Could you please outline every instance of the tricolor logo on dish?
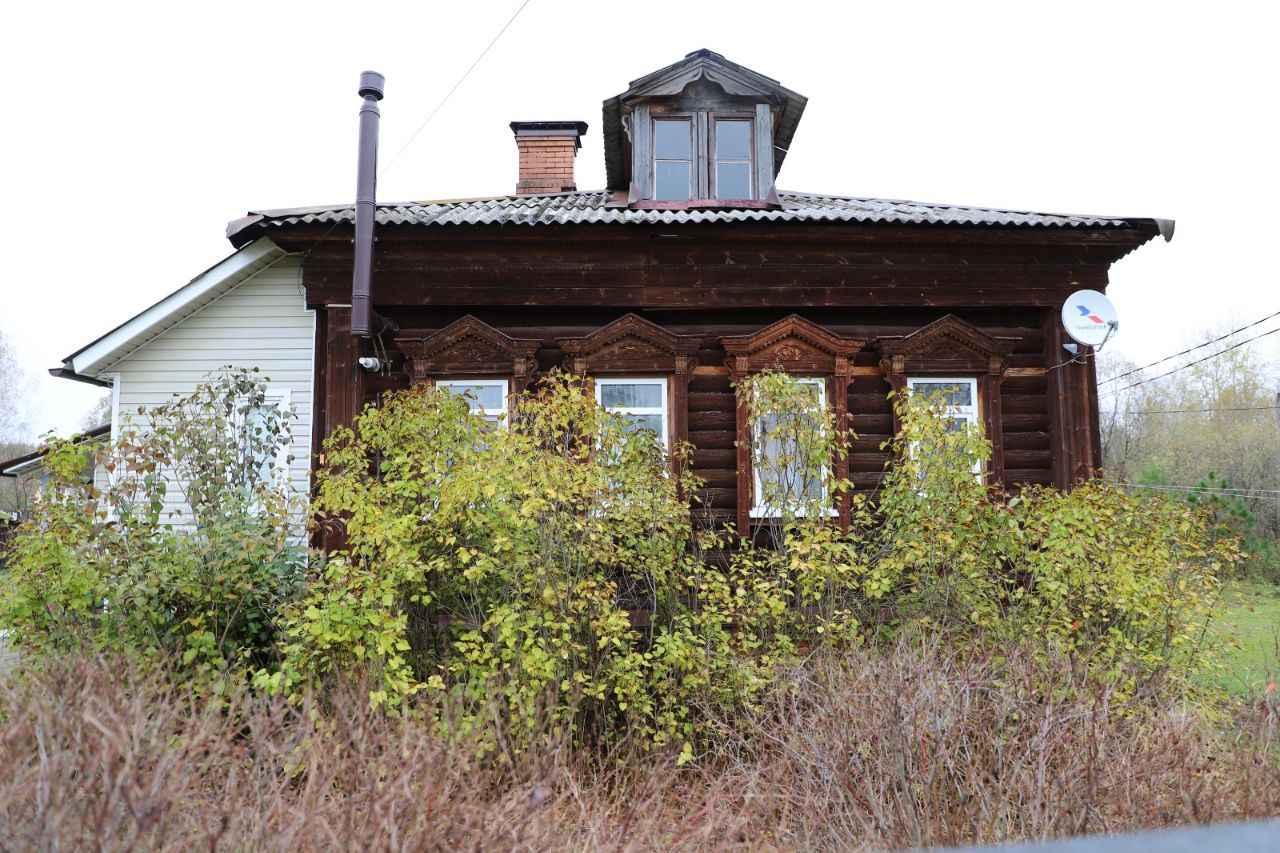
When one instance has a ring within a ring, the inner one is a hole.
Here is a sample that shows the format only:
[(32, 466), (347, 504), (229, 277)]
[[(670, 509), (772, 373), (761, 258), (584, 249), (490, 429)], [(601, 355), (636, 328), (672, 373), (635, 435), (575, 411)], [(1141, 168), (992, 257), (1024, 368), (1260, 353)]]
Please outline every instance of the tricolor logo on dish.
[(1082, 317), (1086, 318), (1094, 324), (1105, 324), (1105, 321), (1090, 311), (1088, 307), (1084, 305), (1077, 305), (1076, 307), (1080, 312)]

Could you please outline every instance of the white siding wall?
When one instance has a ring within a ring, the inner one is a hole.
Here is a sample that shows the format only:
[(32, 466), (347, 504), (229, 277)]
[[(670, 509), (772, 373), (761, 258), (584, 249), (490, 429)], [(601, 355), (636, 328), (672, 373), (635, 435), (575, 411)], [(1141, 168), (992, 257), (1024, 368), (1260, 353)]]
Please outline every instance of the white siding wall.
[[(314, 312), (306, 310), (299, 258), (285, 257), (259, 272), (105, 370), (118, 375), (119, 422), (140, 424), (138, 411), (189, 393), (212, 372), (226, 365), (258, 369), (267, 382), (269, 392), (286, 390), (297, 418), (292, 422), (290, 480), (298, 495), (308, 495), (313, 402)], [(179, 490), (170, 488), (170, 509), (184, 513)]]

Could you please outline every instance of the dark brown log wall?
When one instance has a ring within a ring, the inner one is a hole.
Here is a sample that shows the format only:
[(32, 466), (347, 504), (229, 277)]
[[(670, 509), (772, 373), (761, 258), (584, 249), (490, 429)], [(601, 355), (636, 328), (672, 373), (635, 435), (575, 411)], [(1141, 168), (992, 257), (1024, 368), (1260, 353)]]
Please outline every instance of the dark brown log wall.
[[(737, 507), (735, 434), (736, 402), (719, 337), (752, 333), (793, 312), (777, 309), (770, 311), (710, 311), (646, 312), (643, 316), (673, 333), (703, 338), (696, 356), (698, 364), (689, 386), (687, 415), (688, 441), (696, 447), (691, 469), (706, 482), (705, 505), (720, 520), (730, 520)], [(1005, 483), (1056, 483), (1048, 378), (1044, 371), (1046, 350), (1043, 310), (985, 309), (955, 313), (992, 335), (1018, 338), (1002, 386)], [(538, 338), (543, 344), (537, 355), (540, 373), (563, 366), (566, 357), (556, 339), (586, 336), (627, 312), (618, 310), (522, 308), (490, 308), (483, 306), (454, 306), (438, 308), (399, 308), (396, 318), (406, 327), (433, 332), (468, 314), (515, 338)], [(850, 424), (858, 436), (850, 450), (849, 474), (858, 492), (871, 493), (879, 486), (889, 452), (880, 447), (892, 434), (893, 420), (888, 383), (881, 370), (878, 354), (868, 347), (857, 356), (847, 399)], [(400, 352), (389, 350), (394, 367), (388, 376), (353, 377), (349, 350), (334, 334), (345, 327), (345, 309), (335, 309), (336, 319), (321, 323), (331, 357), (327, 371), (321, 371), (326, 392), (326, 417), (334, 423), (353, 414), (346, 399), (359, 392), (363, 403), (373, 403), (381, 393), (410, 385)], [(878, 336), (907, 335), (942, 316), (939, 310), (862, 308), (795, 311), (841, 336), (871, 340)]]
[[(1034, 483), (1068, 487), (1100, 464), (1093, 364), (1067, 364), (1058, 312), (1064, 298), (1081, 287), (1106, 288), (1110, 264), (1152, 236), (1123, 230), (897, 227), (857, 225), (789, 227), (743, 224), (728, 226), (604, 226), (381, 229), (375, 259), (375, 306), (403, 328), (431, 332), (469, 314), (512, 337), (540, 339), (539, 371), (564, 365), (558, 338), (584, 337), (631, 311), (677, 335), (697, 335), (703, 340), (688, 390), (687, 437), (697, 449), (692, 468), (707, 482), (707, 503), (719, 515), (730, 517), (736, 506), (735, 401), (719, 340), (722, 336), (750, 334), (794, 312), (838, 335), (863, 340), (910, 334), (950, 313), (995, 337), (1017, 338), (1001, 383), (1002, 465), (1007, 485)], [(350, 242), (342, 230), (300, 228), (280, 245), (306, 254), (303, 278), (309, 304), (318, 309), (317, 388), (323, 390), (316, 422), (322, 434), (350, 421), (357, 409), (389, 390), (408, 386), (402, 355), (392, 350), (393, 370), (386, 376), (366, 374), (354, 363), (359, 356), (376, 354), (370, 342), (349, 338)], [(856, 357), (846, 405), (857, 435), (848, 468), (857, 489), (868, 493), (878, 486), (888, 454), (879, 447), (894, 431), (888, 389), (878, 354), (868, 346)]]

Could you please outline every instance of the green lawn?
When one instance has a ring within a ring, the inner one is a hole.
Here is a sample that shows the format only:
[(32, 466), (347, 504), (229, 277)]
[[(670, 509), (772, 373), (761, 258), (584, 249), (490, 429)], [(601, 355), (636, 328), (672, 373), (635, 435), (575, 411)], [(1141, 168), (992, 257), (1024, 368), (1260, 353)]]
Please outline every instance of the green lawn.
[(1229, 671), (1218, 680), (1232, 693), (1243, 694), (1250, 690), (1261, 691), (1270, 682), (1280, 677), (1280, 586), (1248, 581), (1231, 581), (1224, 588), (1224, 613), (1217, 621), (1213, 629), (1219, 636), (1234, 638), (1240, 647), (1228, 649), (1227, 660)]

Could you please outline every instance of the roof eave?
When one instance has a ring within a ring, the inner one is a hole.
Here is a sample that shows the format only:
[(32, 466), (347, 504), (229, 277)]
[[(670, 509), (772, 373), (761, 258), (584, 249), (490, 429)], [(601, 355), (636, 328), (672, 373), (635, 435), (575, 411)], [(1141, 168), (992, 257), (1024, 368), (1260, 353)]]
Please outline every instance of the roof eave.
[(201, 301), (213, 297), (219, 289), (232, 287), (288, 254), (268, 238), (261, 238), (229, 256), (192, 279), (185, 285), (107, 333), (63, 359), (63, 367), (52, 369), (65, 378), (95, 378), (107, 366), (161, 333), (203, 305)]
[[(47, 444), (20, 456), (7, 460), (0, 460), (0, 476), (15, 477), (38, 466), (50, 449), (50, 445)], [(111, 424), (107, 423), (73, 436), (72, 440), (79, 443), (107, 436), (111, 430)]]

